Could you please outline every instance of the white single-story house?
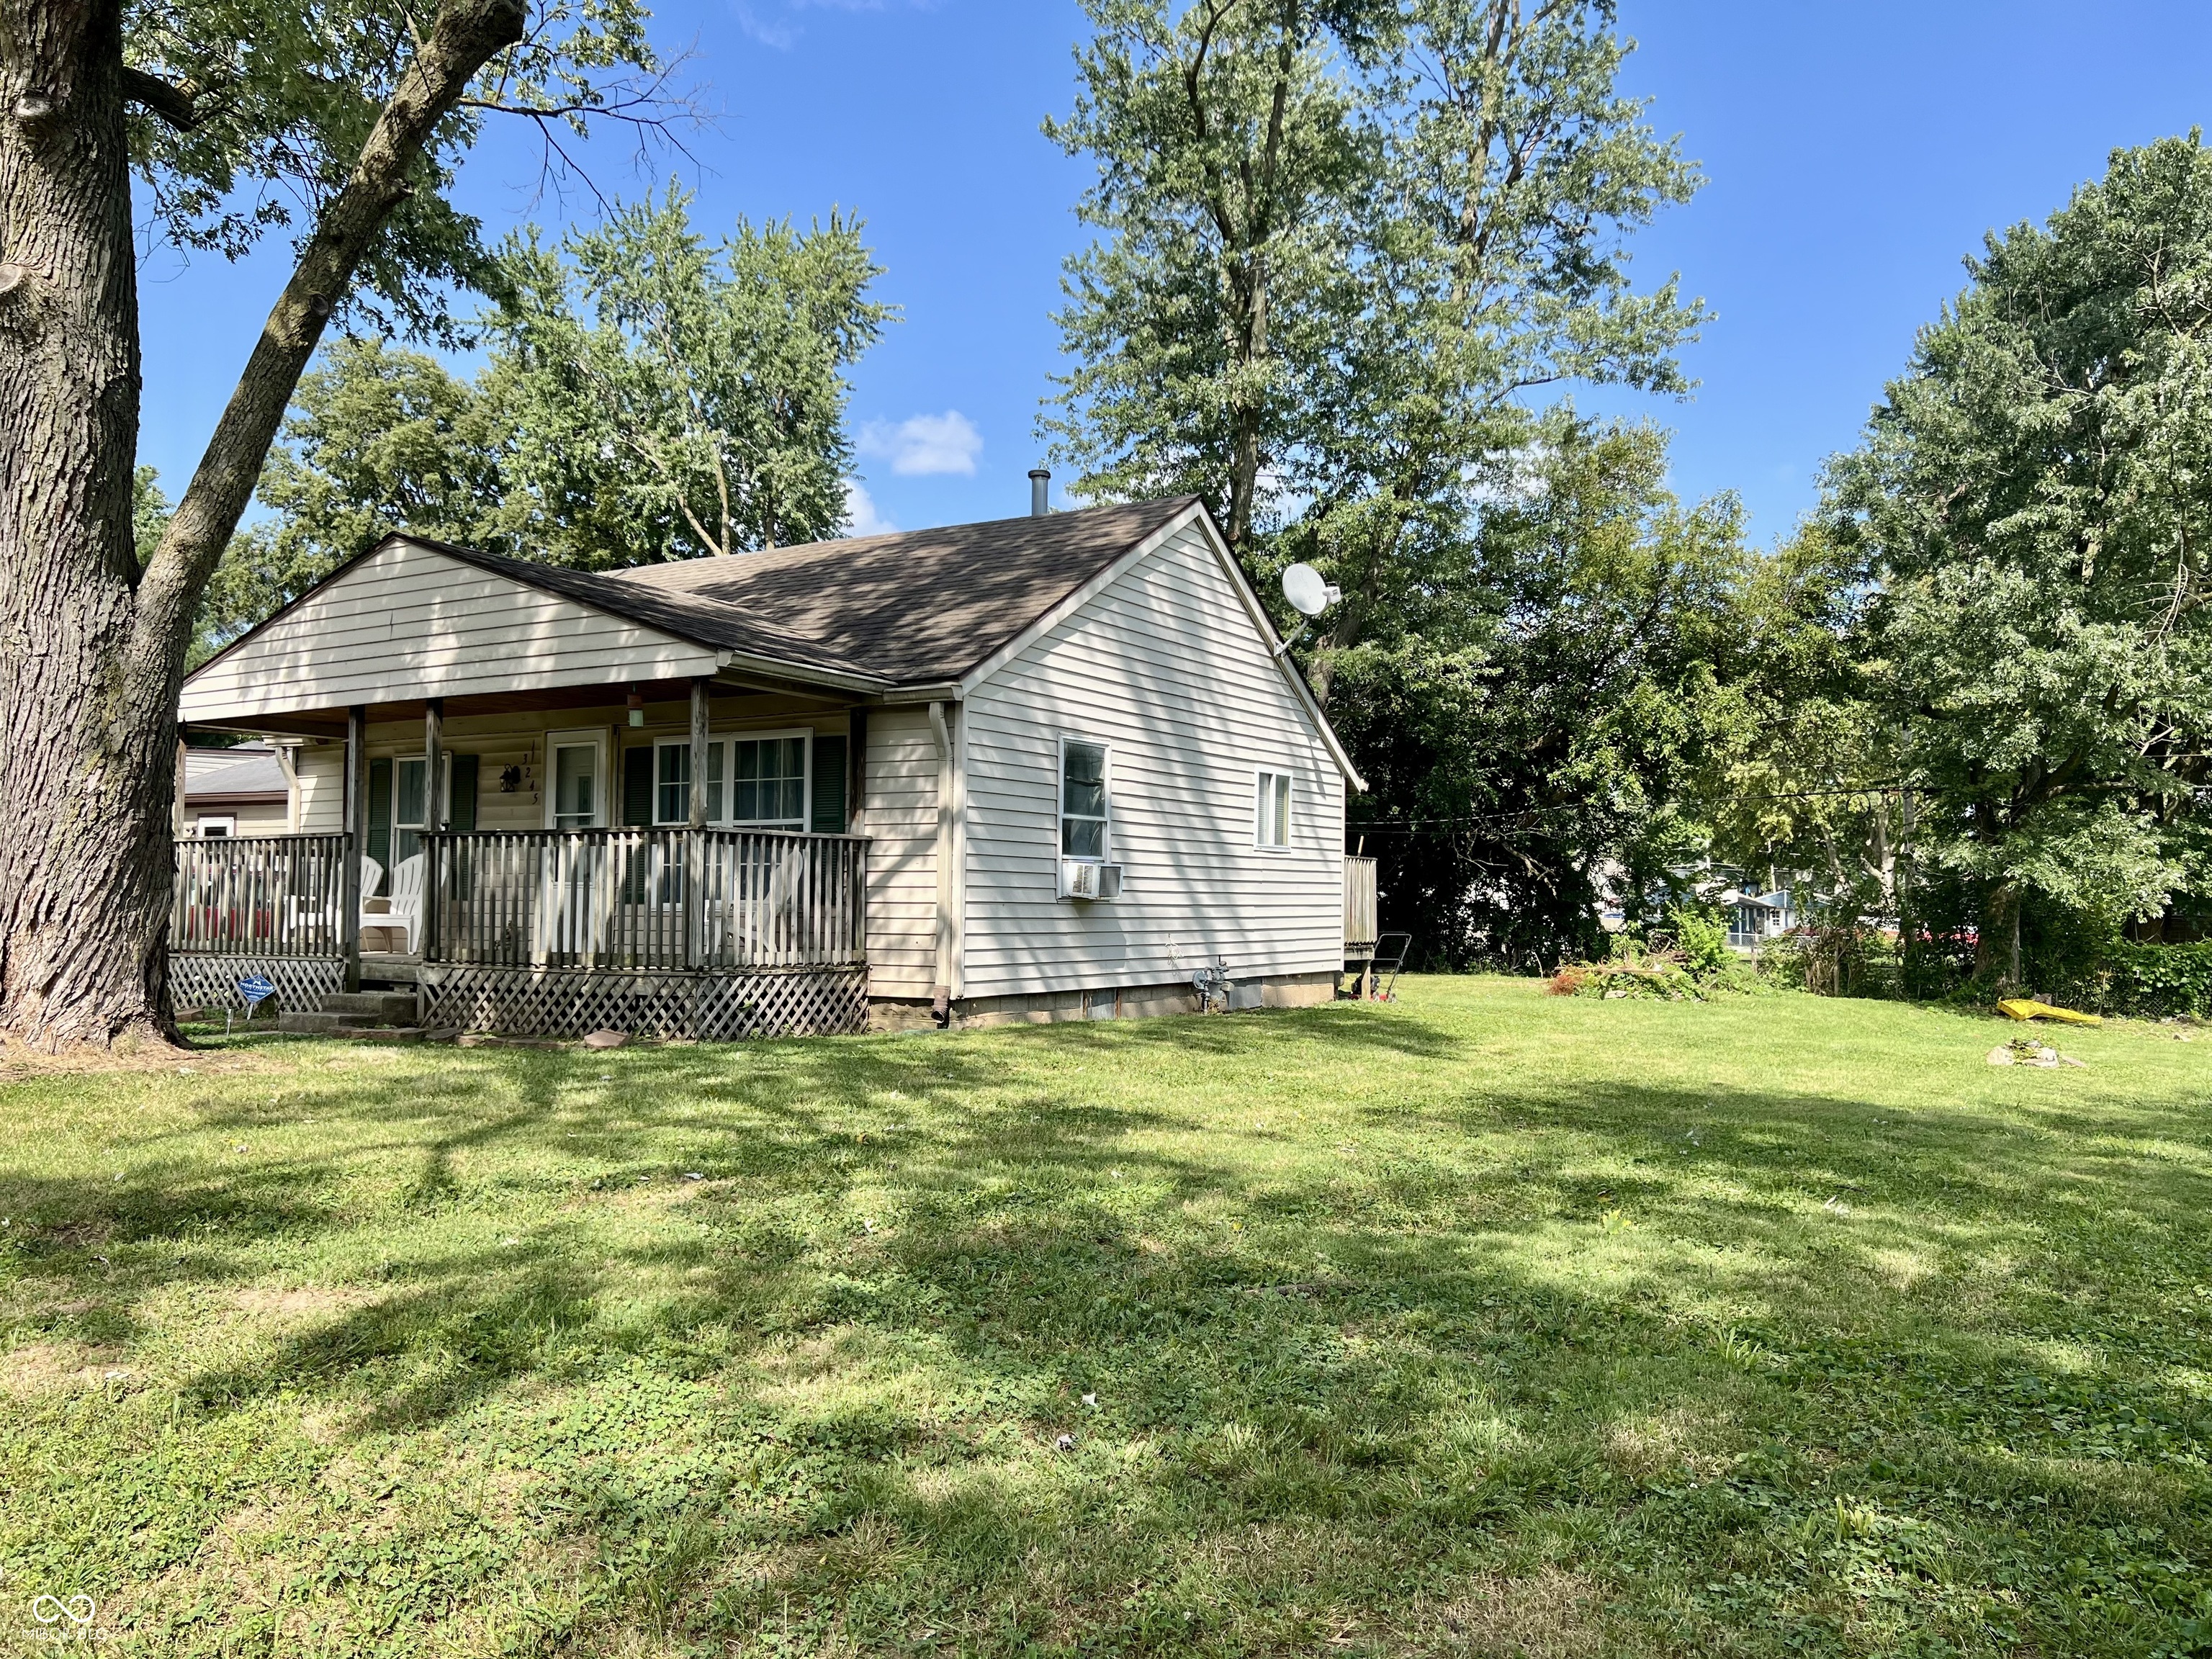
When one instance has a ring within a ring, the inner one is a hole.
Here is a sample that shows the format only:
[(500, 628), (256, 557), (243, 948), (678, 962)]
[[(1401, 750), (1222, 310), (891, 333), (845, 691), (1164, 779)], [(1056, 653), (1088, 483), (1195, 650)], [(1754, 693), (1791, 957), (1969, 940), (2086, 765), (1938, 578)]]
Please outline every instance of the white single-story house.
[(183, 842), (172, 943), (179, 1001), (218, 994), (245, 963), (260, 963), (293, 1006), (364, 984), (417, 988), (424, 1024), (572, 1034), (605, 1024), (702, 1037), (927, 1020), (957, 1024), (1164, 1012), (1194, 1007), (1194, 972), (1224, 961), (1240, 1002), (1291, 1005), (1330, 998), (1345, 961), (1345, 792), (1363, 785), (1201, 503), (1184, 497), (599, 573), (551, 568), (396, 533), (328, 577), (188, 677), (179, 709), (185, 729), (248, 734), (286, 745), (297, 787), (289, 836)]

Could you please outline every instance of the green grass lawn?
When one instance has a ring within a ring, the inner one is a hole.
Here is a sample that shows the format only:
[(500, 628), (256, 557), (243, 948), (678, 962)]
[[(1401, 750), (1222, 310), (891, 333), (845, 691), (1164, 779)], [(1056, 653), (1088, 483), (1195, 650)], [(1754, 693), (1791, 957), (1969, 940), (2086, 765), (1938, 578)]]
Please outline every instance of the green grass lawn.
[(1778, 996), (1704, 1006), (1543, 998), (1528, 981), (1427, 979), (1390, 1006), (939, 1036), (588, 1052), (372, 1048), (258, 1037), (179, 1066), (0, 1081), (0, 1645), (46, 1652), (35, 1597), (89, 1595), (104, 1654), (2182, 1654), (2212, 1650), (2212, 1042), (2128, 1025), (2058, 1036), (2088, 1070), (1989, 1067), (1997, 1022), (1907, 1007)]

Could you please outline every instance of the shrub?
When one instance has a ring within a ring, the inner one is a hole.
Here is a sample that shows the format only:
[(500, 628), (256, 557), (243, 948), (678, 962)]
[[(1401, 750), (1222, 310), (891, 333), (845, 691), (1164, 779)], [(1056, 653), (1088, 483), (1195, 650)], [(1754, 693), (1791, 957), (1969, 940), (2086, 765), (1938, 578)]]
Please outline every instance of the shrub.
[(2148, 1018), (2179, 1017), (2202, 1018), (2212, 1010), (2212, 942), (2180, 945), (2154, 945), (2118, 940), (2108, 946), (2098, 968), (2065, 989), (2076, 1004), (2102, 1013)]
[(1685, 966), (1693, 978), (1703, 981), (1734, 964), (1736, 959), (1729, 946), (1727, 925), (1719, 916), (1707, 910), (1678, 908), (1670, 912), (1674, 943)]

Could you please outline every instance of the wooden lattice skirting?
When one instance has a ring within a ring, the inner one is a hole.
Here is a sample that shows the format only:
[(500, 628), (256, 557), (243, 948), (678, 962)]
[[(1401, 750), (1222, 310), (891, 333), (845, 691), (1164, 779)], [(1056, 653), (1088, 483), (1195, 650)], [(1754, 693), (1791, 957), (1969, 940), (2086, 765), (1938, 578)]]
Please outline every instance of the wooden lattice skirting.
[(806, 969), (736, 975), (654, 973), (425, 964), (421, 973), (426, 1026), (572, 1038), (605, 1027), (643, 1036), (730, 1040), (751, 1037), (859, 1032), (866, 1027), (866, 969), (859, 966)]
[(242, 1010), (246, 1006), (237, 992), (237, 981), (258, 974), (267, 977), (276, 988), (274, 1000), (279, 1010), (311, 1011), (320, 1007), (325, 996), (344, 989), (345, 963), (337, 957), (259, 957), (173, 952), (170, 958), (171, 1006), (180, 1011), (212, 1007)]

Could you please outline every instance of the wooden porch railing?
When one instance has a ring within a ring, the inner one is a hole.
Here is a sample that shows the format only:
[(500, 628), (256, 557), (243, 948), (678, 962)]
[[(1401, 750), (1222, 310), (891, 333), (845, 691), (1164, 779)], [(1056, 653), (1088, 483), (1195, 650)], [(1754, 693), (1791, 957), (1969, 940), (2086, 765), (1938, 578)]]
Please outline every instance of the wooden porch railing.
[(1370, 858), (1347, 856), (1344, 861), (1344, 941), (1347, 956), (1371, 955), (1378, 939), (1376, 861)]
[(674, 970), (855, 965), (866, 962), (866, 838), (741, 830), (616, 829), (591, 830), (486, 831), (425, 836), (425, 960), (442, 963)]
[(170, 939), (171, 950), (199, 956), (338, 957), (344, 952), (343, 874), (347, 837), (342, 834), (179, 840), (177, 844)]

